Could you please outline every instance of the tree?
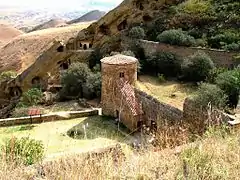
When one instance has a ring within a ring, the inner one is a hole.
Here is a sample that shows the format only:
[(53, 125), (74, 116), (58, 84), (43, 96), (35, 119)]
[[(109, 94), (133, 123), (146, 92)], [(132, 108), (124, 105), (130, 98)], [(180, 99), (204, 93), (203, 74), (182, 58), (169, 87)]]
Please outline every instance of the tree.
[(237, 105), (239, 100), (240, 90), (240, 74), (239, 70), (236, 69), (236, 70), (229, 71), (219, 74), (216, 79), (216, 84), (227, 94), (228, 98), (228, 102), (230, 107), (236, 108)]
[(156, 53), (155, 55), (151, 57), (147, 60), (149, 71), (151, 72), (155, 71), (155, 74), (162, 74), (168, 77), (176, 77), (181, 71), (181, 66), (182, 60), (175, 55), (176, 54), (165, 52), (159, 52), (161, 53)]
[(68, 70), (63, 73), (61, 77), (61, 83), (63, 87), (61, 91), (61, 96), (82, 96), (82, 86), (86, 81), (87, 78), (91, 72), (87, 65), (86, 64), (77, 62), (78, 63), (73, 63)]
[(142, 39), (146, 36), (145, 33), (144, 29), (139, 26), (138, 26), (131, 28), (131, 30), (129, 31), (129, 35), (131, 38), (138, 39)]
[(199, 52), (197, 52), (185, 60), (184, 64), (183, 65), (183, 71), (184, 79), (190, 81), (192, 81), (196, 82), (203, 81), (208, 77), (211, 71), (215, 67), (213, 62), (209, 56), (203, 52), (197, 51)]

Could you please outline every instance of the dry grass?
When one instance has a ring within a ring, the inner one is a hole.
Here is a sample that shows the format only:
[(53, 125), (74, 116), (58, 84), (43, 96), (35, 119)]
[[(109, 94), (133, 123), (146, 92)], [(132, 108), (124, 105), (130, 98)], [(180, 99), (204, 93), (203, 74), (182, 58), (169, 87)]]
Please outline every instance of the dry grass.
[(116, 180), (121, 179), (139, 180), (158, 179), (168, 179), (166, 180), (183, 179), (195, 180), (216, 179), (218, 180), (225, 179), (235, 180), (240, 179), (240, 174), (239, 170), (240, 164), (239, 133), (228, 133), (224, 130), (212, 129), (207, 132), (203, 138), (199, 139), (195, 143), (171, 149), (165, 149), (157, 152), (152, 149), (144, 150), (136, 152), (129, 149), (129, 148), (124, 151), (126, 155), (125, 161), (121, 159), (117, 162), (112, 159), (112, 156), (97, 157), (92, 159), (86, 159), (79, 155), (65, 156), (57, 160), (49, 162), (44, 162), (36, 166), (27, 168), (23, 167), (12, 167), (5, 163), (1, 163), (0, 168), (0, 177), (4, 177), (4, 179), (46, 179), (50, 180), (59, 179), (71, 179), (75, 180), (84, 179), (100, 179), (98, 180), (112, 179)]
[(178, 82), (174, 81), (168, 81), (161, 83), (160, 83), (156, 77), (148, 76), (143, 75), (145, 76), (140, 76), (138, 81), (137, 84), (137, 88), (151, 95), (161, 101), (180, 109), (183, 109), (183, 103), (186, 97), (191, 96), (195, 91), (195, 89), (193, 85), (189, 84), (182, 84)]
[(19, 72), (21, 72), (35, 61), (38, 56), (44, 51), (48, 49), (53, 39), (62, 40), (66, 40), (71, 37), (73, 37), (77, 35), (79, 31), (87, 27), (92, 23), (90, 22), (86, 23), (81, 23), (65, 27), (54, 28), (46, 29), (29, 33), (22, 35), (19, 36), (13, 40), (5, 46), (1, 48), (0, 55), (0, 72), (7, 70), (16, 70)]

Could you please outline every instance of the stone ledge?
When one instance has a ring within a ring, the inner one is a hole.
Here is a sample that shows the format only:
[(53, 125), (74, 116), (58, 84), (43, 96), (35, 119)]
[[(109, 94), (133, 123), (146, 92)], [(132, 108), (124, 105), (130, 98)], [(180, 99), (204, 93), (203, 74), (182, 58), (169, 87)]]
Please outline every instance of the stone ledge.
[(32, 124), (47, 122), (63, 120), (67, 120), (71, 119), (84, 117), (93, 116), (99, 115), (99, 109), (88, 109), (90, 110), (79, 111), (75, 111), (59, 112), (43, 115), (41, 117), (39, 116), (32, 116), (32, 118), (28, 117), (13, 118), (1, 119), (0, 120), (0, 127), (5, 127), (18, 125), (29, 124), (34, 123)]

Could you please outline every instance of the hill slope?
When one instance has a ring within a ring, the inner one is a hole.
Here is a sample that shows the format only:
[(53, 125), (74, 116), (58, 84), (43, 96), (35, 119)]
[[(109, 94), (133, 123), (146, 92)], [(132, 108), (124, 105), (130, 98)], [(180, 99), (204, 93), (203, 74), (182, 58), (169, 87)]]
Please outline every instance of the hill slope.
[(1, 23), (3, 24), (0, 24), (0, 48), (2, 43), (2, 45), (5, 43), (22, 34), (23, 34), (23, 32), (11, 26), (12, 25), (5, 24)]
[(8, 70), (16, 70), (19, 72), (23, 71), (26, 68), (33, 63), (40, 54), (45, 50), (49, 48), (49, 44), (55, 39), (58, 40), (66, 40), (71, 37), (77, 35), (77, 34), (81, 29), (85, 28), (91, 24), (89, 23), (78, 23), (80, 24), (73, 25), (66, 27), (57, 28), (53, 28), (37, 31), (21, 35), (16, 38), (1, 49), (0, 54), (0, 72)]
[(31, 29), (29, 32), (40, 30), (45, 29), (58, 27), (67, 25), (66, 24), (66, 21), (62, 19), (51, 19), (51, 20), (41, 24)]
[(83, 22), (93, 21), (98, 20), (103, 17), (103, 16), (107, 13), (102, 11), (96, 10), (94, 10), (85, 14), (79, 18), (69, 21), (68, 24), (78, 23)]
[[(88, 28), (88, 32), (94, 40), (95, 47), (102, 44), (115, 36), (119, 35), (123, 32), (128, 32), (129, 29), (134, 26), (140, 26), (145, 29), (146, 39), (156, 41), (159, 34), (166, 30), (181, 28), (194, 38), (204, 40), (207, 47), (216, 48), (223, 48), (223, 46), (240, 42), (240, 34), (239, 30), (240, 26), (240, 1), (238, 0), (217, 1), (213, 0), (168, 0), (170, 1), (162, 0), (124, 0), (118, 7), (111, 11), (98, 21)], [(79, 32), (79, 36), (83, 36), (85, 35)], [(117, 47), (116, 50), (120, 48)]]

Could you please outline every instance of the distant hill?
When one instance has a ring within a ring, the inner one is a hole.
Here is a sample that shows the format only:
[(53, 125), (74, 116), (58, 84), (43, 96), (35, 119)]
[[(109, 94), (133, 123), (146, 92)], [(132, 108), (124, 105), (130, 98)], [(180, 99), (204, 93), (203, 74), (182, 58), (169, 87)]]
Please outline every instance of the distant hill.
[(19, 30), (8, 24), (3, 23), (1, 24), (0, 22), (0, 47), (5, 43), (6, 43), (16, 37), (22, 34), (23, 34), (23, 32)]
[(94, 11), (91, 11), (85, 14), (79, 18), (69, 21), (67, 24), (71, 24), (83, 22), (93, 21), (98, 20), (103, 17), (106, 13), (107, 12), (96, 10), (92, 10)]
[(58, 18), (60, 19), (51, 19), (51, 20), (41, 24), (37, 26), (36, 26), (30, 30), (27, 32), (29, 32), (45, 29), (59, 27), (64, 26), (66, 25), (66, 21), (62, 19)]

